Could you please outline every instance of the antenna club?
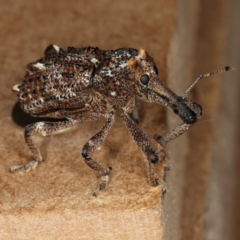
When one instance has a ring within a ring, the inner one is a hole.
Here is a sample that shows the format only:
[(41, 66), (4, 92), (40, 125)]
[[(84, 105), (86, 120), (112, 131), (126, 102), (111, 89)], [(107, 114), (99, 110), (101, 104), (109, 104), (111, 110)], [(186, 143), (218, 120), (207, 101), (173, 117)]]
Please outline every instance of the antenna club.
[(228, 66), (226, 66), (225, 69), (226, 71), (235, 70), (236, 70), (236, 68)]
[(225, 69), (227, 71), (229, 71), (231, 68), (228, 66), (226, 66)]

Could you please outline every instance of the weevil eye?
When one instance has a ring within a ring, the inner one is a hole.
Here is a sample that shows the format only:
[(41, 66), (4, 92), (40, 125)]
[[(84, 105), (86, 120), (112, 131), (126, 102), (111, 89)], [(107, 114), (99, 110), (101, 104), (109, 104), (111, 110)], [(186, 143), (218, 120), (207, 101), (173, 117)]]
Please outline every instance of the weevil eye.
[(140, 80), (143, 85), (147, 85), (149, 81), (149, 76), (145, 74), (146, 75), (142, 75), (140, 78)]
[(158, 74), (158, 70), (156, 66), (155, 67), (154, 65), (153, 70), (156, 74), (157, 76)]

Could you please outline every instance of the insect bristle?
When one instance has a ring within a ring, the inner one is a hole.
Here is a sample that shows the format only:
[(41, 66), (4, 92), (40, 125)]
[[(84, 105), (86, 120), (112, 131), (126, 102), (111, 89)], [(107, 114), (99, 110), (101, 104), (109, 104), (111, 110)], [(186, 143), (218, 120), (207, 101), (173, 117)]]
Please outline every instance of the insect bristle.
[(134, 69), (136, 69), (138, 65), (138, 61), (135, 59), (132, 58), (128, 61), (128, 65)]
[(42, 63), (36, 63), (31, 66), (39, 70), (44, 71), (46, 68), (44, 64)]
[(145, 49), (141, 48), (140, 48), (138, 52), (138, 54), (142, 59), (146, 59), (147, 57), (147, 53)]
[(52, 45), (50, 45), (45, 49), (44, 54), (45, 56), (57, 53), (61, 50), (60, 49), (57, 45), (50, 44)]
[(21, 84), (16, 84), (18, 85), (14, 85), (12, 89), (13, 92), (19, 92), (21, 90), (19, 88)]

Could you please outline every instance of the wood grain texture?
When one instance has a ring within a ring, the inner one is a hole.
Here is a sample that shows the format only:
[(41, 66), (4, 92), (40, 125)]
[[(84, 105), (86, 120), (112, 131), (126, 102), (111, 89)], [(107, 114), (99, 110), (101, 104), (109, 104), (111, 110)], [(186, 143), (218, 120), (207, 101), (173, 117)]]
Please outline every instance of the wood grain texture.
[[(174, 27), (176, 1), (150, 1), (146, 2), (132, 1), (111, 2), (106, 0), (96, 1), (62, 1), (57, 3), (53, 1), (29, 1), (23, 0), (17, 1), (1, 1), (0, 18), (0, 31), (1, 36), (0, 43), (1, 62), (0, 67), (0, 79), (1, 83), (0, 96), (1, 101), (0, 136), (1, 161), (0, 200), (0, 239), (97, 239), (105, 237), (112, 239), (161, 239), (163, 235), (162, 223), (160, 217), (161, 188), (151, 188), (147, 179), (147, 163), (128, 131), (118, 116), (104, 145), (94, 155), (95, 159), (108, 166), (112, 166), (111, 178), (108, 189), (96, 198), (92, 197), (92, 191), (96, 185), (99, 176), (93, 174), (83, 161), (80, 155), (80, 150), (87, 140), (101, 128), (103, 121), (88, 123), (82, 125), (66, 133), (48, 137), (35, 136), (34, 140), (42, 151), (46, 161), (35, 170), (27, 174), (10, 174), (7, 169), (12, 165), (27, 162), (31, 159), (31, 155), (23, 141), (23, 128), (15, 124), (11, 118), (11, 112), (16, 102), (16, 97), (11, 92), (11, 87), (19, 82), (25, 71), (26, 64), (39, 57), (47, 46), (52, 43), (65, 48), (70, 45), (78, 47), (91, 46), (97, 46), (103, 49), (113, 49), (124, 47), (145, 48), (156, 61), (160, 75), (165, 80), (167, 76), (166, 60)], [(140, 126), (151, 139), (155, 133), (161, 134), (165, 133), (165, 109), (159, 105), (139, 102), (140, 112)], [(156, 171), (161, 174), (161, 167)]]

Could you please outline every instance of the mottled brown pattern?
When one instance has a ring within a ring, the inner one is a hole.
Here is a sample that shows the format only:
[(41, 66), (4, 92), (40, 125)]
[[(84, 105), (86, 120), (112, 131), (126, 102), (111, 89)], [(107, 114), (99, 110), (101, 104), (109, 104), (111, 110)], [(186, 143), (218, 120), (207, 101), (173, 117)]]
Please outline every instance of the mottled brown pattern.
[(79, 48), (69, 47), (66, 51), (54, 45), (49, 45), (45, 51), (45, 56), (38, 60), (27, 65), (27, 70), (21, 84), (14, 86), (13, 91), (17, 92), (21, 108), (32, 116), (58, 118), (59, 122), (39, 122), (27, 126), (25, 130), (25, 140), (33, 155), (33, 161), (25, 165), (14, 166), (10, 168), (11, 172), (15, 170), (28, 171), (35, 168), (43, 159), (40, 152), (33, 142), (31, 137), (36, 134), (48, 135), (73, 126), (82, 121), (91, 121), (99, 119), (101, 116), (108, 119), (100, 131), (89, 140), (83, 148), (82, 155), (87, 165), (101, 175), (100, 183), (94, 191), (93, 195), (97, 196), (98, 192), (106, 187), (108, 180), (108, 175), (111, 169), (103, 166), (92, 159), (93, 153), (104, 141), (114, 121), (114, 113), (116, 109), (120, 110), (122, 119), (139, 147), (143, 152), (149, 162), (149, 177), (150, 183), (154, 186), (158, 186), (160, 182), (157, 175), (154, 171), (154, 167), (160, 159), (161, 164), (164, 162), (165, 154), (162, 149), (159, 155), (152, 146), (148, 138), (129, 116), (132, 112), (136, 122), (138, 114), (134, 109), (136, 97), (148, 102), (155, 102), (172, 108), (180, 117), (184, 123), (180, 125), (170, 132), (161, 137), (156, 134), (155, 138), (161, 145), (174, 139), (188, 130), (188, 128), (198, 120), (201, 116), (201, 106), (184, 97), (179, 97), (168, 88), (164, 84), (158, 77), (158, 71), (153, 60), (144, 49), (137, 50), (132, 48), (123, 48), (115, 50), (101, 50), (93, 47)]

